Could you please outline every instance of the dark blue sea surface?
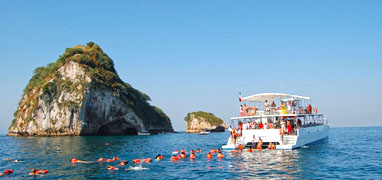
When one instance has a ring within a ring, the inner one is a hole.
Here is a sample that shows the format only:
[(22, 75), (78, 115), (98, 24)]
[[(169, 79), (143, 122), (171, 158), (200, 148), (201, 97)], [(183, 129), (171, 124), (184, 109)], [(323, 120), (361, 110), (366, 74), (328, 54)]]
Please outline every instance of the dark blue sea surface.
[[(382, 127), (365, 127), (363, 128), (331, 128), (328, 142), (309, 146), (294, 150), (265, 150), (252, 152), (232, 153), (228, 151), (224, 152), (225, 158), (220, 160), (214, 156), (212, 160), (207, 160), (206, 153), (212, 148), (219, 148), (227, 142), (228, 133), (212, 133), (207, 136), (183, 133), (143, 136), (99, 136), (77, 137), (0, 137), (0, 171), (7, 169), (13, 169), (14, 173), (0, 177), (0, 179), (126, 179), (247, 179), (251, 178), (300, 179), (348, 178), (353, 179), (382, 179)], [(197, 154), (196, 160), (184, 159), (171, 163), (170, 156), (173, 150), (178, 150), (182, 148), (188, 150), (200, 148), (202, 152)], [(126, 170), (129, 166), (134, 166), (130, 160), (138, 158), (154, 158), (160, 152), (166, 159), (142, 164), (148, 170)], [(115, 154), (124, 160), (128, 160), (129, 164), (117, 170), (111, 171), (106, 168), (107, 164), (115, 166), (120, 162), (102, 163), (95, 162), (100, 157), (112, 158)], [(33, 176), (28, 175), (32, 168), (49, 170), (48, 174)], [(94, 162), (89, 164), (71, 164), (69, 160), (73, 158)], [(4, 160), (8, 157), (22, 162), (11, 162)], [(111, 143), (107, 147), (105, 143)]]

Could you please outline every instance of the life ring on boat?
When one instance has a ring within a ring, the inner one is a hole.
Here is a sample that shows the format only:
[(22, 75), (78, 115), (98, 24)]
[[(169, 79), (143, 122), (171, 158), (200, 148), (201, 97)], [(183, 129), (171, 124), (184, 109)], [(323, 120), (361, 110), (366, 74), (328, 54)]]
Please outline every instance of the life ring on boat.
[[(245, 115), (247, 116), (251, 116), (256, 115), (256, 108), (252, 106), (248, 107), (246, 107), (245, 110)], [(250, 110), (254, 111), (252, 113), (248, 113), (249, 109)]]

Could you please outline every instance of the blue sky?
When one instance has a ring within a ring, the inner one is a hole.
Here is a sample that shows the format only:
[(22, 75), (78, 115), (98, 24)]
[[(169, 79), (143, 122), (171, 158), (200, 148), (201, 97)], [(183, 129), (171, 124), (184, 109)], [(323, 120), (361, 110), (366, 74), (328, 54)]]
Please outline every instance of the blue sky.
[(153, 104), (161, 108), (169, 115), (176, 130), (185, 130), (184, 118), (188, 112), (202, 110), (211, 112), (228, 122), (230, 117), (238, 115), (238, 91), (242, 92), (244, 96), (264, 92), (280, 92), (282, 83), (284, 92), (312, 97), (312, 103), (329, 118), (331, 126), (382, 126), (382, 120), (379, 116), (382, 87), (382, 1), (245, 1), (0, 1), (0, 86), (0, 134), (5, 134), (12, 119), (23, 90), (31, 77), (34, 69), (55, 61), (68, 47), (93, 41), (101, 46), (106, 53), (113, 59), (117, 70), (122, 79), (150, 96)]

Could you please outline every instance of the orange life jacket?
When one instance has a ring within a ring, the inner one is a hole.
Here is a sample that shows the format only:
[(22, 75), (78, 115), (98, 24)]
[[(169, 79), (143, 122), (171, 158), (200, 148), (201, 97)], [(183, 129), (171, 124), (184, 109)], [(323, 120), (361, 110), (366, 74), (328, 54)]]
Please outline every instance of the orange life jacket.
[(174, 161), (178, 160), (178, 158), (174, 156), (173, 157), (172, 155), (171, 160)]
[(107, 169), (112, 170), (117, 170), (118, 168), (112, 166), (108, 166)]
[(242, 150), (243, 149), (243, 145), (240, 144), (238, 147), (239, 150)]
[(143, 162), (150, 163), (148, 162), (152, 162), (152, 159), (150, 158), (146, 158), (148, 159), (144, 159)]
[(136, 164), (136, 163), (140, 163), (142, 161), (139, 159), (134, 159), (132, 162)]

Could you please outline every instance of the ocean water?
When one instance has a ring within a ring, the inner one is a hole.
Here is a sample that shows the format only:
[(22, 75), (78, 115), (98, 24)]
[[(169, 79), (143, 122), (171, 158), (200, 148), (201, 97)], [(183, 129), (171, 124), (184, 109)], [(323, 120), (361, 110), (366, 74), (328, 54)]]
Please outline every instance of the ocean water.
[[(267, 150), (239, 153), (223, 152), (226, 157), (220, 160), (215, 156), (210, 160), (206, 160), (206, 153), (212, 148), (220, 148), (226, 141), (229, 133), (213, 133), (207, 136), (201, 136), (183, 133), (145, 136), (105, 136), (73, 137), (0, 137), (0, 171), (7, 169), (13, 169), (14, 173), (0, 177), (0, 179), (139, 179), (249, 179), (253, 178), (262, 179), (324, 179), (328, 178), (357, 179), (382, 179), (382, 127), (368, 127), (366, 128), (331, 128), (328, 142), (309, 146), (294, 150)], [(109, 158), (117, 154), (121, 159), (130, 161), (128, 165), (117, 170), (112, 171), (105, 169), (108, 164), (116, 166), (119, 162), (106, 163), (72, 164), (68, 161), (73, 158), (89, 161), (95, 161), (102, 156)], [(184, 159), (172, 163), (169, 158), (173, 150), (178, 150), (182, 148), (188, 150), (200, 148), (202, 152), (196, 154), (196, 160)], [(165, 158), (164, 160), (141, 164), (147, 170), (126, 170), (129, 166), (134, 166), (130, 160), (138, 158), (154, 158), (160, 152)], [(48, 174), (33, 176), (28, 175), (32, 168), (49, 170)], [(23, 161), (18, 163), (5, 161), (6, 157)], [(111, 143), (107, 147), (105, 143)]]

